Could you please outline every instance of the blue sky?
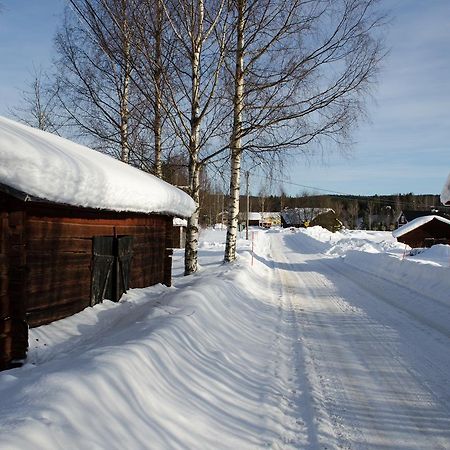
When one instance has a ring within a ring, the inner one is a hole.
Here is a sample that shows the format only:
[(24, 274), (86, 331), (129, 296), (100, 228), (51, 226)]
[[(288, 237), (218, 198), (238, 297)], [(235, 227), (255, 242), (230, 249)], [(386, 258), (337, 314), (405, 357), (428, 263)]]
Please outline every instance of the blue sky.
[[(337, 192), (363, 195), (399, 193), (440, 193), (450, 170), (450, 0), (383, 0), (382, 5), (391, 11), (393, 21), (387, 35), (387, 44), (391, 52), (384, 62), (377, 89), (369, 106), (370, 121), (363, 124), (354, 134), (355, 144), (346, 158), (337, 149), (324, 148), (324, 156), (307, 161), (300, 158), (289, 164), (289, 172), (284, 178), (296, 184), (284, 184), (284, 190), (293, 195), (304, 190), (299, 184)], [(16, 106), (33, 70), (33, 66), (46, 68), (50, 64), (53, 50), (53, 36), (60, 20), (65, 0), (0, 0), (4, 9), (0, 16), (0, 115), (8, 116), (8, 107)], [(252, 190), (257, 191), (255, 177)]]

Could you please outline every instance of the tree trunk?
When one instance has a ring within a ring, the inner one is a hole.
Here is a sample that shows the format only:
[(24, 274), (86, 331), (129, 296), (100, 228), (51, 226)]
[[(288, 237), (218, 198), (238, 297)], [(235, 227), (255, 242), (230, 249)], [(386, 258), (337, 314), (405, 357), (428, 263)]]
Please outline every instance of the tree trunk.
[(156, 9), (157, 21), (155, 33), (155, 65), (154, 76), (155, 90), (154, 113), (154, 122), (153, 126), (154, 138), (154, 174), (158, 177), (162, 179), (162, 162), (161, 158), (162, 148), (161, 140), (162, 132), (162, 32), (163, 10), (161, 3), (161, 0), (156, 0)]
[(129, 160), (129, 154), (130, 152), (128, 140), (128, 108), (126, 102), (123, 102), (120, 113), (121, 117), (120, 124), (120, 133), (121, 151), (120, 160), (123, 162), (128, 164)]
[(240, 172), (242, 152), (242, 141), (241, 137), (242, 131), (242, 113), (244, 106), (244, 16), (243, 16), (246, 0), (237, 0), (238, 16), (238, 21), (236, 29), (237, 37), (235, 79), (235, 89), (233, 109), (233, 127), (230, 145), (231, 149), (231, 168), (230, 191), (230, 198), (228, 216), (228, 223), (224, 261), (228, 262), (236, 260), (236, 248), (238, 228), (239, 203), (240, 193)]
[(130, 154), (128, 130), (129, 114), (129, 93), (131, 78), (131, 73), (132, 69), (131, 64), (131, 39), (127, 16), (126, 3), (124, 0), (122, 3), (123, 25), (122, 36), (122, 46), (125, 64), (123, 71), (123, 81), (120, 102), (120, 132), (121, 154), (120, 158), (122, 162), (129, 163), (129, 156)]
[(199, 199), (200, 183), (199, 170), (196, 163), (191, 159), (189, 170), (190, 186), (190, 194), (194, 201), (196, 206), (197, 207), (192, 215), (188, 220), (186, 235), (185, 254), (185, 268), (184, 275), (190, 275), (198, 270), (198, 248), (199, 226), (199, 214), (200, 204)]
[(192, 89), (190, 128), (189, 145), (189, 151), (190, 155), (189, 162), (189, 178), (190, 194), (194, 201), (196, 206), (194, 213), (188, 220), (185, 253), (185, 275), (189, 275), (197, 271), (198, 267), (198, 231), (200, 202), (199, 196), (200, 186), (199, 178), (200, 166), (198, 162), (199, 154), (200, 122), (199, 114), (200, 112), (200, 55), (202, 42), (201, 29), (203, 22), (203, 2), (199, 0), (199, 27), (197, 36), (193, 37), (192, 45), (193, 49), (191, 61)]

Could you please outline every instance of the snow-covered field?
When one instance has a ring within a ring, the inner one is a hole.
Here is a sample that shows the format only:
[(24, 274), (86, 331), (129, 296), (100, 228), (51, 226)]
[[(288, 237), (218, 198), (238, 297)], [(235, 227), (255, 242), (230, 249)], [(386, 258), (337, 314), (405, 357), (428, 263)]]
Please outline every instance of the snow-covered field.
[(174, 252), (174, 286), (131, 290), (118, 304), (107, 301), (67, 319), (31, 330), (29, 358), (24, 367), (0, 373), (0, 449), (240, 449), (273, 448), (318, 449), (450, 449), (450, 247), (436, 246), (412, 256), (386, 232), (346, 231), (334, 234), (316, 227), (306, 230), (254, 230), (254, 255), (250, 243), (239, 239), (239, 259), (235, 264), (222, 265), (225, 231), (203, 230), (200, 237), (200, 272), (190, 277), (182, 277), (182, 251)]

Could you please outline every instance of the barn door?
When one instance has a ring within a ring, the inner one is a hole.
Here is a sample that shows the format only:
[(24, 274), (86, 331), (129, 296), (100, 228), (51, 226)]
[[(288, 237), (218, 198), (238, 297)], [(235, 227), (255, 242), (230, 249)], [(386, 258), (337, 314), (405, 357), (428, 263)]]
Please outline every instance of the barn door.
[(114, 301), (118, 301), (123, 293), (129, 288), (129, 278), (132, 256), (132, 248), (133, 238), (130, 236), (121, 236), (117, 237), (111, 236), (95, 236), (93, 239), (93, 258), (91, 292), (91, 306), (101, 302), (106, 298)]
[(133, 244), (133, 238), (130, 236), (118, 236), (117, 239), (116, 279), (115, 288), (116, 289), (114, 301), (118, 301), (123, 293), (127, 291), (129, 287), (130, 275), (131, 262), (133, 254), (132, 252)]
[(111, 298), (111, 288), (114, 258), (114, 237), (108, 236), (95, 236), (93, 239), (93, 254), (92, 271), (91, 294), (91, 307), (98, 303), (101, 303), (104, 298)]

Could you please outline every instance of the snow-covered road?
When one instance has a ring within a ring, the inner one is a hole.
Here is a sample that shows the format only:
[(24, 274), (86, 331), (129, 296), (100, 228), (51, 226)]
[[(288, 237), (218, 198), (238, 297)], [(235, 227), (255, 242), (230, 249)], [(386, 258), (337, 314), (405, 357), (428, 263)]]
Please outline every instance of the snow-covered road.
[[(290, 312), (284, 332), (294, 341), (292, 358), (296, 369), (296, 382), (299, 387), (296, 393), (297, 410), (304, 416), (302, 422), (307, 425), (309, 448), (396, 449), (450, 449), (450, 392), (449, 307), (438, 299), (430, 298), (386, 278), (375, 276), (344, 263), (341, 259), (328, 257), (320, 252), (321, 244), (304, 234), (273, 234), (271, 236), (271, 255), (274, 261), (266, 260), (275, 268), (274, 283), (279, 278), (283, 307)], [(424, 302), (434, 302), (426, 308), (417, 307)]]

